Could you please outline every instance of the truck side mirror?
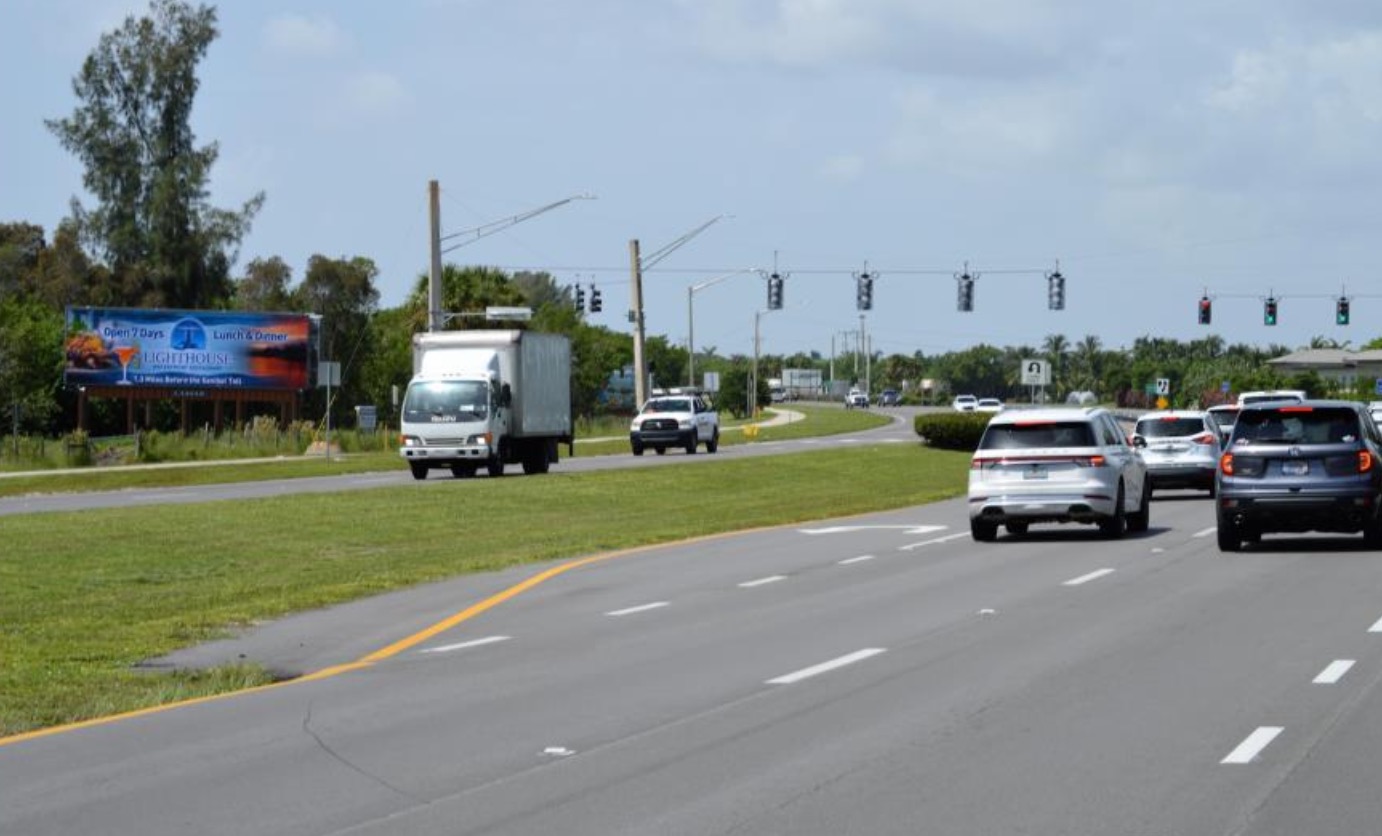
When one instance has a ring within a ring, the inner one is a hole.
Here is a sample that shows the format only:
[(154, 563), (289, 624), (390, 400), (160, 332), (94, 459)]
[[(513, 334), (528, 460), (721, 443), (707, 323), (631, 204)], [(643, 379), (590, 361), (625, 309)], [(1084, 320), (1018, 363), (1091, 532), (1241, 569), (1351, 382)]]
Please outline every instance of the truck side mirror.
[(510, 406), (512, 401), (512, 393), (510, 384), (504, 383), (501, 388), (499, 402), (501, 406), (506, 408)]

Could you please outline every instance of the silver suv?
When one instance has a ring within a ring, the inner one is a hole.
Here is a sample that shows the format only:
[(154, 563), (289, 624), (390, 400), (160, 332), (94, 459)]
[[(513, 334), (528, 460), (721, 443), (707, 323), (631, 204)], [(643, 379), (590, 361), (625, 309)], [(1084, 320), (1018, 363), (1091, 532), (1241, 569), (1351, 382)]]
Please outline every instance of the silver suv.
[(1215, 489), (1215, 478), (1221, 451), (1222, 432), (1216, 420), (1204, 411), (1179, 410), (1149, 413), (1138, 419), (1134, 429), (1133, 444), (1141, 449), (1153, 488), (1193, 488), (1206, 490), (1213, 496)]
[(991, 419), (972, 458), (968, 489), (971, 534), (976, 541), (993, 541), (1001, 524), (1013, 536), (1025, 536), (1031, 523), (1094, 523), (1106, 537), (1118, 538), (1126, 531), (1142, 532), (1148, 528), (1151, 490), (1145, 463), (1109, 410), (1094, 407), (1027, 410), (1000, 413)]

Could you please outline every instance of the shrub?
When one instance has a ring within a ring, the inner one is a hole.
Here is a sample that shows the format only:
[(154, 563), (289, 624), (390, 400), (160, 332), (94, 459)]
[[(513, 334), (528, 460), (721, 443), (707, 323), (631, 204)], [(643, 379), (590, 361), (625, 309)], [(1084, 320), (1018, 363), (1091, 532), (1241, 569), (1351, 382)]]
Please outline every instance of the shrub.
[(914, 420), (914, 429), (927, 445), (933, 448), (971, 452), (976, 449), (983, 432), (991, 416), (983, 413), (952, 413), (918, 414)]

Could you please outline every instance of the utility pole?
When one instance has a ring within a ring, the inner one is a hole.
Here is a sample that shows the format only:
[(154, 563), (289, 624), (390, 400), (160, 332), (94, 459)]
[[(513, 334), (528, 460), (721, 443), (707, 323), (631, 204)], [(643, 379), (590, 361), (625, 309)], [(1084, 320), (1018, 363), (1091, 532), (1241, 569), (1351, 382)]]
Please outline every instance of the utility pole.
[(429, 180), (430, 255), (428, 326), (429, 333), (443, 330), (444, 320), (441, 301), (442, 266), (439, 194), (439, 181)]
[(629, 315), (634, 328), (633, 355), (635, 394), (635, 409), (641, 409), (646, 399), (646, 368), (644, 360), (644, 322), (642, 292), (642, 270), (639, 239), (632, 239), (629, 243), (631, 270), (631, 309)]

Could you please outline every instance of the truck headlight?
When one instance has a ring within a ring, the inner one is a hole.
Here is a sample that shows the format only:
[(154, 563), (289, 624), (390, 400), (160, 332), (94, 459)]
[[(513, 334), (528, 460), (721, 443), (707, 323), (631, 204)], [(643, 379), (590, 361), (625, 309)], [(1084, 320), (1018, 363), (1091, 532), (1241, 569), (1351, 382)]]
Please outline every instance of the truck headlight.
[(418, 437), (407, 435), (403, 435), (400, 439), (402, 445), (406, 447), (422, 446), (420, 439)]

